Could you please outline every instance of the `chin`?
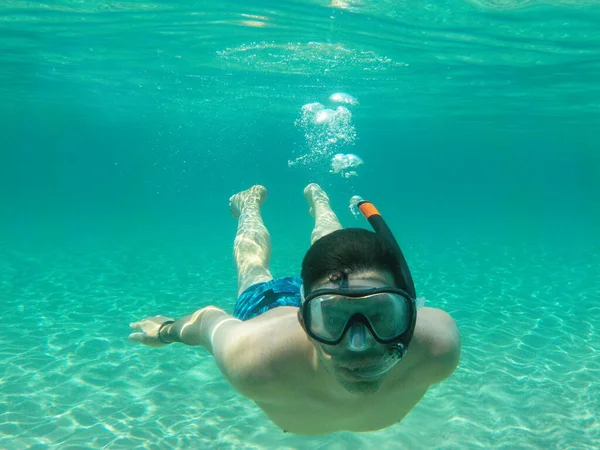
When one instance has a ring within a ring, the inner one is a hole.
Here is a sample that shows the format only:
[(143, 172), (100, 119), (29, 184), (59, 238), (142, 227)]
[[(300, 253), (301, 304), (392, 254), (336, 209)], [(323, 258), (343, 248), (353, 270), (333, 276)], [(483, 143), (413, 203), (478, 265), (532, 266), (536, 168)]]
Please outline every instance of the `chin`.
[(340, 380), (340, 383), (346, 391), (356, 395), (363, 395), (365, 396), (374, 394), (379, 391), (380, 385), (381, 387), (381, 382), (375, 381), (368, 381), (350, 382), (346, 380)]
[(376, 393), (382, 385), (383, 380), (383, 376), (365, 379), (355, 375), (348, 371), (344, 370), (338, 370), (336, 373), (339, 383), (349, 392), (354, 394), (365, 395)]

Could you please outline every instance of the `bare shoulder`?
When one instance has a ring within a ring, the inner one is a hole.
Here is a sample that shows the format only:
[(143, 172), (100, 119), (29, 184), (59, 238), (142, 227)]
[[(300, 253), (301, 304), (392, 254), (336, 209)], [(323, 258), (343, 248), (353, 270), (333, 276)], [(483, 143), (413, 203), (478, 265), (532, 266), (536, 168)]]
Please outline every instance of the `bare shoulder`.
[(424, 379), (431, 383), (439, 383), (451, 375), (458, 365), (460, 359), (461, 345), (460, 335), (455, 321), (448, 313), (440, 309), (423, 307), (418, 312), (414, 338), (422, 353), (422, 364)]
[(235, 367), (235, 377), (230, 378), (233, 387), (245, 396), (255, 400), (265, 400), (279, 394), (278, 389), (280, 384), (282, 389), (289, 388), (290, 377), (303, 376), (302, 372), (310, 371), (310, 357), (314, 347), (310, 344), (297, 319), (296, 308), (281, 307), (269, 311), (254, 319), (249, 320), (243, 323), (243, 329), (236, 340), (235, 350), (231, 353), (226, 364)]

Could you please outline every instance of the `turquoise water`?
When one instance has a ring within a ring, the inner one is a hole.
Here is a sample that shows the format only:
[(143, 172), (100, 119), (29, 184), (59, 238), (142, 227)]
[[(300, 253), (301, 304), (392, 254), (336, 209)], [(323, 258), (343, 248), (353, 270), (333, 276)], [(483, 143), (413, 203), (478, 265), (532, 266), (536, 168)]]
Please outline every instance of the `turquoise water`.
[[(363, 2), (292, 1), (212, 4), (208, 2), (7, 2), (0, 5), (0, 78), (2, 146), (0, 152), (0, 448), (431, 449), (594, 449), (600, 447), (600, 270), (600, 139), (597, 133), (600, 123), (600, 8), (592, 2)], [(301, 189), (313, 180), (325, 187), (344, 226), (367, 226), (349, 213), (349, 197), (358, 194), (375, 202), (394, 230), (411, 265), (419, 294), (455, 317), (464, 343), (460, 366), (449, 380), (433, 388), (402, 423), (380, 432), (306, 437), (282, 434), (253, 404), (230, 389), (205, 351), (179, 346), (153, 350), (128, 343), (128, 322), (156, 314), (180, 316), (212, 303), (232, 312), (237, 288), (231, 248), (236, 225), (228, 210), (228, 196), (257, 182), (270, 189), (263, 216), (273, 238), (272, 270), (276, 276), (297, 275), (313, 226)], [(338, 91), (354, 96), (360, 104), (347, 106), (351, 121), (302, 124), (302, 106), (316, 102), (336, 108), (327, 98)], [(330, 157), (336, 152), (357, 154), (364, 162), (351, 177), (331, 172)]]

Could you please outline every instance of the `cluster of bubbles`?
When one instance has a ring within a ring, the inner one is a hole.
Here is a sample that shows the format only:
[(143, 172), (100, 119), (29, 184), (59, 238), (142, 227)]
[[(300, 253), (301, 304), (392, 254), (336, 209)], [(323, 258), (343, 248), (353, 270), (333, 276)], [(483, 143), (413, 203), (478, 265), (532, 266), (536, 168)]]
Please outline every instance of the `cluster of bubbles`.
[(315, 164), (329, 159), (332, 173), (338, 173), (347, 178), (356, 175), (354, 168), (363, 163), (361, 158), (352, 154), (344, 154), (341, 150), (353, 145), (356, 138), (356, 131), (352, 121), (352, 114), (348, 106), (358, 106), (358, 99), (346, 93), (335, 93), (329, 97), (331, 109), (318, 102), (306, 104), (302, 107), (300, 116), (294, 124), (302, 129), (309, 152), (287, 162), (290, 167), (300, 164)]
[(352, 176), (357, 176), (358, 174), (354, 169), (363, 164), (363, 160), (358, 156), (354, 154), (346, 154), (338, 153), (333, 156), (331, 160), (331, 168), (329, 172), (339, 174), (345, 178), (349, 178)]
[(333, 93), (328, 99), (332, 102), (354, 106), (355, 106), (359, 104), (358, 100), (354, 97), (348, 94), (344, 93)]
[(358, 203), (359, 203), (364, 200), (363, 199), (363, 198), (357, 195), (355, 195), (351, 197), (349, 205), (349, 208), (354, 217), (359, 217), (361, 213), (360, 212), (358, 208)]

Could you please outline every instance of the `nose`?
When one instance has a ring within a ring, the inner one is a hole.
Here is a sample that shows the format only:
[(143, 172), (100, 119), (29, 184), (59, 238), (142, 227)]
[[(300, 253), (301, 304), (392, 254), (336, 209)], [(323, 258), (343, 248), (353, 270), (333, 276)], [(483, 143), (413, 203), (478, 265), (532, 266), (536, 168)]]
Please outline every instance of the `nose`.
[(373, 336), (372, 338), (371, 334), (364, 324), (360, 323), (353, 323), (348, 331), (348, 346), (350, 350), (358, 352), (363, 351), (372, 346)]

